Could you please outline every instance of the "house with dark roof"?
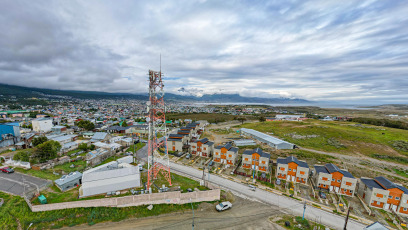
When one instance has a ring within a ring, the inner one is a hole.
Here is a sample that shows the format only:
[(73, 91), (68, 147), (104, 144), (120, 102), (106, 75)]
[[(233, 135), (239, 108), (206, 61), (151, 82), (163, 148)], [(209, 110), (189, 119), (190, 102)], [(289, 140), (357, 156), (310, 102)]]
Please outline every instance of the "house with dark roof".
[(197, 155), (203, 157), (211, 157), (213, 153), (214, 149), (214, 142), (209, 141), (208, 138), (202, 138), (204, 139), (194, 141), (190, 143), (190, 153), (194, 155)]
[(258, 171), (267, 172), (269, 168), (270, 157), (270, 153), (263, 152), (263, 150), (259, 148), (255, 148), (257, 149), (249, 149), (244, 151), (242, 157), (242, 165), (241, 167), (245, 169), (252, 169)]
[(178, 152), (182, 152), (183, 150), (184, 142), (183, 137), (185, 136), (178, 134), (170, 134), (168, 138), (167, 139), (167, 145), (168, 151)]
[(331, 192), (335, 192), (336, 193), (353, 197), (356, 187), (357, 183), (357, 179), (348, 171), (343, 169), (343, 170), (340, 169), (335, 165), (331, 163), (324, 165), (314, 165), (315, 170), (315, 174), (314, 174), (313, 178), (317, 187), (321, 189), (325, 189)]
[(369, 207), (379, 208), (388, 211), (392, 210), (397, 213), (403, 215), (408, 216), (408, 189), (402, 186), (403, 185), (396, 184), (384, 177), (380, 176), (373, 179), (369, 178), (360, 178), (358, 193), (366, 203)]
[(301, 161), (297, 159), (297, 158), (293, 156), (290, 156), (286, 158), (279, 157), (277, 160), (276, 176), (277, 178), (294, 182), (306, 184), (307, 186), (307, 181), (309, 173), (309, 168), (308, 164), (304, 161)]
[(234, 147), (229, 143), (226, 143), (228, 144), (216, 146), (214, 150), (214, 153), (213, 158), (215, 162), (218, 162), (224, 164), (230, 165), (234, 165), (238, 155), (238, 148)]

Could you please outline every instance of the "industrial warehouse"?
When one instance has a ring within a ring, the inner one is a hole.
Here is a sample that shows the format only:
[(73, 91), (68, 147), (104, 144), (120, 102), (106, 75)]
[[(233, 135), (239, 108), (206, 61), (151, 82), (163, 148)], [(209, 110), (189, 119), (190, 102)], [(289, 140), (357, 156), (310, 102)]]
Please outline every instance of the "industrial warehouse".
[(242, 128), (239, 130), (241, 131), (241, 135), (245, 136), (250, 137), (270, 146), (276, 149), (293, 149), (297, 146), (296, 145), (279, 139), (271, 136), (252, 129)]

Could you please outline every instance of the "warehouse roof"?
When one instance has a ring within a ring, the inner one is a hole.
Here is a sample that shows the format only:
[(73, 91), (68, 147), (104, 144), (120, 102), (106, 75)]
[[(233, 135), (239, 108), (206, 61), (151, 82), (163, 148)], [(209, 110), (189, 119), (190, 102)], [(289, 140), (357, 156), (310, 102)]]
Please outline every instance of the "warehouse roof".
[(54, 181), (55, 183), (56, 184), (61, 186), (62, 185), (68, 182), (79, 179), (80, 178), (82, 178), (82, 173), (81, 173), (77, 171), (73, 172), (72, 172), (67, 175), (63, 175), (62, 177)]
[(262, 139), (266, 142), (269, 142), (275, 144), (275, 145), (283, 143), (290, 143), (277, 138), (271, 136), (258, 131), (252, 129), (242, 128), (241, 127), (241, 132), (245, 132), (258, 137)]

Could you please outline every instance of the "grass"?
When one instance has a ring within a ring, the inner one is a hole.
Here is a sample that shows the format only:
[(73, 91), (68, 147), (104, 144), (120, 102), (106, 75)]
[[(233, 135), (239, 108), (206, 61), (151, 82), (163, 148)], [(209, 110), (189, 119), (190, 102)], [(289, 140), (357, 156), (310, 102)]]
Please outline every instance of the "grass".
[(408, 170), (404, 170), (406, 171), (398, 169), (394, 169), (395, 173), (401, 176), (408, 178)]
[[(317, 228), (318, 229), (325, 229), (325, 226), (305, 219), (302, 220), (302, 217), (298, 216), (294, 217), (295, 216), (285, 215), (279, 220), (275, 222), (287, 229), (300, 230), (313, 230)], [(285, 222), (289, 222), (290, 224), (290, 226), (289, 227), (285, 226)], [(272, 220), (275, 218), (273, 217), (269, 218)]]
[[(362, 154), (373, 157), (373, 154), (377, 154), (377, 158), (384, 156), (389, 156), (385, 159), (392, 161), (397, 161), (408, 156), (408, 152), (405, 152), (398, 149), (394, 145), (396, 141), (408, 140), (408, 130), (404, 130), (368, 125), (360, 125), (350, 122), (324, 121), (310, 119), (302, 122), (292, 121), (279, 121), (256, 123), (249, 123), (239, 126), (254, 129), (263, 132), (271, 132), (278, 137), (302, 147), (314, 149), (329, 152), (334, 152), (346, 154)], [(408, 160), (404, 163), (408, 164)]]
[[(177, 205), (158, 204), (153, 206), (153, 210), (149, 211), (146, 206), (119, 208), (104, 207), (92, 208), (83, 208), (59, 210), (32, 213), (25, 201), (21, 197), (15, 196), (0, 192), (0, 198), (3, 198), (5, 202), (0, 210), (0, 229), (17, 229), (20, 227), (26, 230), (31, 222), (34, 225), (29, 229), (40, 229), (61, 228), (65, 226), (70, 226), (70, 227), (86, 223), (90, 225), (102, 222), (111, 221), (119, 221), (130, 218), (138, 218), (150, 216), (156, 216), (162, 214), (183, 211), (191, 212), (191, 204)], [(194, 203), (194, 209), (198, 208), (199, 203)]]
[[(69, 162), (68, 162), (64, 164), (55, 166), (54, 169), (39, 170), (29, 169), (15, 168), (16, 171), (26, 174), (45, 179), (54, 180), (58, 179), (62, 176), (62, 172), (64, 172), (64, 174), (69, 174), (67, 173), (78, 171), (82, 172), (86, 167), (86, 161), (82, 160), (81, 161)], [(53, 170), (58, 173), (61, 175), (57, 175), (53, 174)], [(76, 167), (73, 168), (69, 168), (72, 164)]]
[(135, 152), (137, 151), (146, 145), (146, 143), (143, 143), (139, 142), (139, 143), (131, 145), (130, 145), (126, 151), (130, 151), (131, 152), (135, 151)]

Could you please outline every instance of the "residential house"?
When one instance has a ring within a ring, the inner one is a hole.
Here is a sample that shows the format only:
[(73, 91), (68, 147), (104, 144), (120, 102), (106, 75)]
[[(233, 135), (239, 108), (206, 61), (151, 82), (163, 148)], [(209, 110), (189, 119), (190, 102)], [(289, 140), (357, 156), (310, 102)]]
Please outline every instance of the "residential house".
[(168, 139), (167, 140), (167, 145), (168, 151), (173, 151), (173, 152), (177, 151), (178, 152), (182, 152), (184, 144), (183, 139), (184, 136), (179, 134), (170, 134)]
[(202, 138), (204, 139), (194, 141), (190, 143), (190, 150), (191, 154), (196, 155), (203, 157), (211, 157), (214, 150), (214, 142), (209, 141), (207, 138)]
[(369, 178), (360, 178), (359, 186), (358, 191), (359, 194), (368, 206), (385, 210), (391, 210), (399, 214), (403, 215), (408, 216), (408, 189), (402, 186), (403, 185), (396, 184), (388, 180), (387, 178), (380, 176), (373, 179)]
[(245, 150), (242, 155), (242, 166), (240, 167), (247, 169), (252, 169), (258, 171), (266, 172), (269, 170), (270, 154), (262, 151), (262, 149), (258, 148), (254, 149)]
[(290, 157), (284, 158), (279, 157), (277, 160), (276, 174), (278, 179), (281, 179), (299, 183), (307, 184), (307, 181), (309, 173), (309, 167), (307, 163), (303, 161), (299, 161), (296, 157), (292, 156), (288, 156)]
[(51, 128), (51, 131), (54, 133), (59, 134), (68, 130), (67, 129), (65, 126), (55, 126)]
[(93, 135), (91, 140), (90, 141), (91, 143), (98, 142), (105, 142), (109, 140), (111, 138), (109, 134), (104, 132), (95, 132)]
[(75, 171), (76, 172), (72, 172), (67, 175), (63, 175), (60, 179), (55, 180), (54, 183), (62, 192), (66, 191), (70, 189), (78, 187), (82, 182), (82, 173)]
[(353, 198), (357, 183), (357, 179), (348, 171), (339, 169), (336, 165), (331, 163), (323, 166), (321, 165), (314, 165), (315, 170), (314, 179), (316, 186), (321, 189), (326, 189), (332, 192), (338, 193), (343, 195), (352, 196)]
[(214, 150), (213, 158), (215, 162), (217, 162), (229, 165), (235, 165), (236, 160), (238, 155), (238, 148), (234, 147), (229, 143), (226, 143), (228, 144), (216, 146)]

